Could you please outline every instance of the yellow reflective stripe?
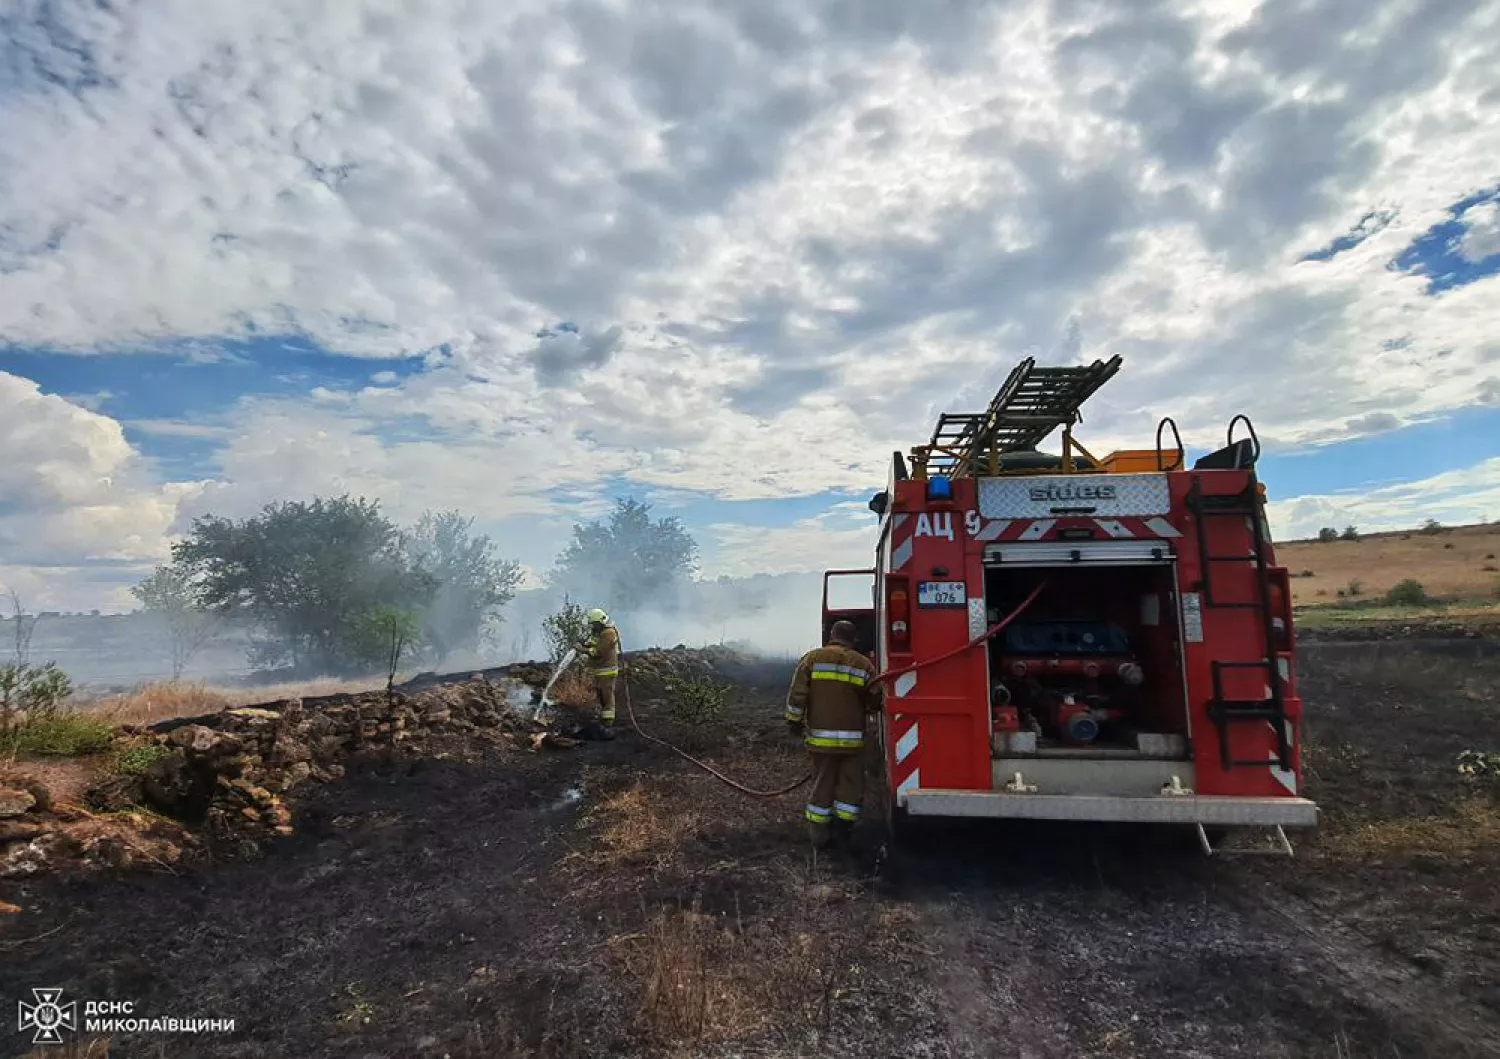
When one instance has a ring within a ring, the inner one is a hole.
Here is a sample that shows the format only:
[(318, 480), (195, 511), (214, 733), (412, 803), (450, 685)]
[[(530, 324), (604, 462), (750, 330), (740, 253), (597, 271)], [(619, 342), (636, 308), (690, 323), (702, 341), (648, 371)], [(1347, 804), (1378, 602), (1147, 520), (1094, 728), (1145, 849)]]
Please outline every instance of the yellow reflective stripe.
[(807, 733), (806, 742), (808, 746), (838, 748), (857, 748), (863, 745), (864, 733), (859, 731), (841, 730), (826, 730), (812, 729)]
[(805, 815), (808, 820), (817, 823), (824, 823), (828, 822), (832, 814), (832, 810), (826, 807), (817, 806), (809, 803), (805, 809)]
[(804, 711), (801, 707), (788, 704), (785, 713), (785, 719), (789, 721), (798, 721), (802, 719)]
[(811, 680), (829, 680), (854, 684), (863, 686), (867, 681), (868, 675), (866, 671), (855, 667), (832, 663), (816, 663), (812, 665)]
[(860, 807), (854, 804), (835, 801), (834, 810), (836, 814), (840, 819), (853, 821), (857, 819), (860, 812)]
[(618, 667), (609, 667), (607, 668), (597, 668), (593, 671), (595, 676), (617, 676), (619, 672)]

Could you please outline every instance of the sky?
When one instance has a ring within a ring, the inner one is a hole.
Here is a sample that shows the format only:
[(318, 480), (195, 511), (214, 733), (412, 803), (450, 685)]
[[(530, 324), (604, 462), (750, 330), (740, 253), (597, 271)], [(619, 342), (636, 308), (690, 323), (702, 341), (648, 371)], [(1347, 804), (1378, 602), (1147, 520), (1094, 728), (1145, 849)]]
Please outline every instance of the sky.
[(270, 501), (350, 492), (375, 498), (403, 522), (432, 507), (466, 510), (537, 583), (575, 523), (630, 495), (688, 523), (715, 578), (864, 565), (874, 542), (867, 496), (884, 486), (890, 452), (924, 442), (939, 411), (978, 410), (1021, 357), (1062, 365), (1122, 354), (1125, 367), (1087, 406), (1079, 435), (1093, 451), (1149, 447), (1159, 417), (1172, 415), (1193, 455), (1217, 447), (1236, 413), (1256, 423), (1278, 538), (1354, 523), (1367, 530), (1500, 518), (1500, 5), (1482, 0), (950, 0), (919, 6), (903, 0), (636, 0), (329, 0), (0, 0), (0, 584), (39, 609), (129, 609), (129, 590), (200, 514), (248, 516)]

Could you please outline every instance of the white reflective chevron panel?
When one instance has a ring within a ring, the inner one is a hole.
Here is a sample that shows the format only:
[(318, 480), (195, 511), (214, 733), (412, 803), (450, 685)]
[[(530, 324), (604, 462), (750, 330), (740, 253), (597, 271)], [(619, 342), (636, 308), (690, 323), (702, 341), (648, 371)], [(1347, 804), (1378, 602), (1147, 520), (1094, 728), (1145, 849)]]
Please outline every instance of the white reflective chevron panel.
[(895, 759), (898, 763), (902, 762), (916, 749), (919, 737), (918, 732), (919, 725), (914, 723), (910, 729), (898, 740), (895, 746)]

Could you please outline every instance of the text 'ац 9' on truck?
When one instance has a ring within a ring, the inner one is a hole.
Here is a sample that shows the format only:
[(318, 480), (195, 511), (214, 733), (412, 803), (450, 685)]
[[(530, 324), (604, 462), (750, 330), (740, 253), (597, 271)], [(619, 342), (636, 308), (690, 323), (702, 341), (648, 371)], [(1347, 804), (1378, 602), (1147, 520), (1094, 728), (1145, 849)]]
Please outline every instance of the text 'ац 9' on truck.
[[(930, 442), (893, 458), (888, 488), (869, 502), (881, 522), (875, 569), (825, 572), (822, 628), (851, 619), (883, 675), (884, 702), (878, 725), (888, 819), (900, 829), (923, 817), (982, 817), (1196, 826), (1204, 851), (1214, 852), (1221, 835), (1252, 828), (1290, 854), (1285, 828), (1316, 826), (1318, 807), (1301, 795), (1301, 703), (1297, 689), (1288, 571), (1276, 564), (1255, 467), (1260, 447), (1247, 418), (1231, 421), (1226, 446), (1185, 467), (1185, 451), (1170, 418), (1158, 425), (1155, 447), (1094, 458), (1071, 436), (1082, 403), (1120, 369), (1119, 356), (1081, 367), (1039, 368), (1028, 358), (1011, 373), (984, 413), (941, 414)], [(839, 578), (873, 578), (873, 607), (830, 604), (829, 584)], [(1041, 453), (1036, 446), (1061, 427), (1062, 455)]]

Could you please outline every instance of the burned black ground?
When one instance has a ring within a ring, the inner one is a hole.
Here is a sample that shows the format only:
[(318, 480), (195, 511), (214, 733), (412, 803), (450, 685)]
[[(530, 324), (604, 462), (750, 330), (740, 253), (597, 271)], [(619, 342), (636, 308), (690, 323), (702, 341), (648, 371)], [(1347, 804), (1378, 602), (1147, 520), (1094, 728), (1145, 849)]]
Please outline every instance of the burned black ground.
[[(25, 909), (0, 925), (0, 997), (25, 997), (35, 985), (60, 985), (72, 996), (135, 1000), (138, 1012), (236, 1019), (230, 1037), (112, 1039), (108, 1056), (438, 1056), (727, 1055), (1424, 1057), (1500, 1055), (1500, 840), (1495, 789), (1460, 777), (1454, 762), (1461, 749), (1496, 750), (1496, 655), (1374, 646), (1310, 646), (1300, 663), (1308, 711), (1310, 792), (1327, 810), (1294, 859), (1207, 860), (1181, 837), (1092, 828), (966, 827), (939, 829), (894, 857), (870, 840), (856, 864), (812, 863), (801, 847), (796, 797), (751, 801), (636, 736), (560, 754), (527, 754), (447, 738), (411, 766), (354, 772), (296, 805), (300, 831), (260, 861), (176, 874), (138, 872), (7, 886), (0, 895)], [(751, 786), (776, 786), (800, 774), (802, 762), (777, 715), (782, 670), (744, 670), (742, 701), (693, 742)], [(656, 700), (636, 703), (651, 729), (681, 739)], [(5, 1054), (24, 1054), (28, 1038), (6, 1032)]]

